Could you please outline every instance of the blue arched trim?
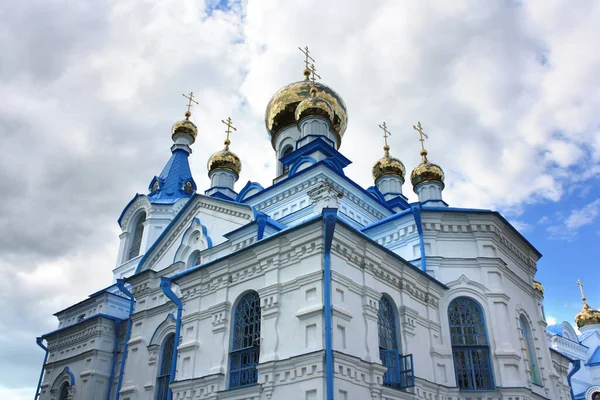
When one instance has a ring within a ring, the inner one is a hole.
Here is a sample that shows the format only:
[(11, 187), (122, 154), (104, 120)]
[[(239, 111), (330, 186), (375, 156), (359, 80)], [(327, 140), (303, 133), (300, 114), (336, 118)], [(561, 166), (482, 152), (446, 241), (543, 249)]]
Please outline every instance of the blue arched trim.
[(387, 202), (386, 201), (382, 194), (376, 186), (372, 186), (366, 189), (366, 191), (374, 197), (381, 203), (385, 204)]
[(322, 161), (326, 164), (328, 165), (335, 170), (340, 174), (344, 176), (345, 176), (345, 174), (343, 170), (343, 168), (340, 164), (336, 159), (330, 157)]
[(129, 201), (122, 211), (117, 221), (120, 227), (121, 227), (122, 217), (123, 219), (124, 215), (128, 209), (139, 197), (144, 196), (144, 195), (138, 193)]
[(305, 163), (309, 163), (312, 165), (316, 164), (317, 161), (311, 156), (302, 156), (294, 163), (290, 169), (288, 176), (294, 176), (300, 166)]
[(247, 193), (251, 190), (254, 189), (258, 190), (258, 192), (259, 192), (265, 189), (259, 183), (255, 182), (248, 181), (247, 183), (242, 189), (237, 196), (235, 200), (235, 201), (242, 202)]
[(75, 377), (73, 373), (69, 368), (67, 365), (60, 374), (59, 372), (57, 377), (54, 381), (51, 388), (53, 390), (57, 389), (57, 383), (62, 380), (62, 376), (66, 373), (69, 377), (69, 382), (70, 386), (75, 386)]
[(411, 211), (414, 217), (419, 236), (419, 242), (421, 257), (421, 268), (425, 273), (426, 269), (426, 256), (425, 252), (423, 232), (421, 214), (421, 207), (419, 203), (411, 205)]
[(213, 245), (212, 240), (208, 234), (206, 226), (202, 224), (199, 218), (194, 217), (188, 226), (181, 238), (180, 244), (176, 251), (173, 259), (173, 263), (175, 263), (180, 250), (183, 245), (183, 243), (189, 233), (190, 233), (194, 230), (195, 226), (200, 226), (201, 231), (204, 238), (206, 238), (207, 244), (207, 248), (212, 248)]

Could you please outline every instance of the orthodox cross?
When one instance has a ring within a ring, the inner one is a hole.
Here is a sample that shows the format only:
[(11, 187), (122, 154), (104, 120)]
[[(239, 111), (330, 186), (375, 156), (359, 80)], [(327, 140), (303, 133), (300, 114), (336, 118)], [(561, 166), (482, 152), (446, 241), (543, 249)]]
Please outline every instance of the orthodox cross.
[(389, 136), (391, 136), (391, 131), (390, 133), (387, 129), (387, 127), (385, 120), (382, 125), (381, 123), (378, 127), (382, 129), (384, 133), (384, 137), (385, 147), (388, 147), (387, 138)]
[(424, 151), (424, 138), (427, 138), (428, 140), (428, 135), (424, 133), (420, 121), (419, 121), (417, 125), (413, 125), (413, 129), (417, 131), (418, 132), (420, 136), (420, 140), (422, 148), (422, 151)]
[(230, 139), (229, 139), (231, 131), (232, 128), (234, 132), (238, 130), (233, 126), (232, 121), (232, 120), (229, 116), (228, 118), (225, 122), (225, 120), (220, 121), (223, 123), (227, 126), (227, 128), (226, 132), (227, 136), (225, 142), (226, 148), (227, 150), (230, 143)]
[(316, 69), (314, 64), (311, 64), (309, 69), (312, 75), (311, 79), (314, 84), (315, 80), (315, 76), (320, 79), (321, 79), (320, 74), (319, 76), (316, 72)]
[(578, 279), (577, 283), (580, 287), (581, 297), (582, 295), (582, 299), (585, 303), (586, 299), (586, 298), (584, 294), (583, 285), (579, 279)]
[(190, 92), (189, 95), (183, 94), (182, 95), (189, 100), (188, 102), (186, 114), (186, 116), (188, 116), (187, 114), (190, 114), (191, 116), (191, 112), (190, 110), (193, 105), (192, 103), (199, 104), (198, 102), (193, 99), (194, 95), (193, 92)]
[(305, 46), (304, 50), (300, 47), (297, 48), (305, 55), (305, 68), (308, 69), (309, 69), (309, 60), (313, 62), (315, 62), (315, 60), (308, 54), (310, 53), (308, 47), (309, 46)]

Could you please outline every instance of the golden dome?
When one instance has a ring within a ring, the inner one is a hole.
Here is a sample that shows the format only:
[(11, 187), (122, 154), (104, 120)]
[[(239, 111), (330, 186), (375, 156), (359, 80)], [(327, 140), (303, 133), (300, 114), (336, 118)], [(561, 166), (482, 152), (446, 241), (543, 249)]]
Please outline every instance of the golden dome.
[(600, 324), (600, 311), (596, 310), (591, 307), (585, 301), (581, 311), (575, 316), (575, 321), (579, 329), (589, 325)]
[(188, 111), (185, 115), (186, 115), (186, 119), (178, 121), (172, 126), (172, 139), (177, 134), (186, 134), (192, 137), (192, 143), (195, 142), (197, 135), (198, 130), (196, 126), (193, 122), (188, 119), (192, 114)]
[(539, 281), (533, 280), (533, 288), (539, 292), (543, 295), (544, 295), (544, 288), (542, 284)]
[(329, 103), (325, 100), (321, 98), (316, 96), (317, 92), (316, 88), (313, 87), (311, 90), (311, 97), (308, 98), (300, 102), (298, 106), (296, 107), (295, 116), (296, 121), (298, 121), (304, 117), (313, 115), (317, 115), (326, 118), (333, 124), (334, 117), (334, 113), (333, 109)]
[(439, 182), (444, 188), (444, 180), (445, 176), (443, 171), (441, 167), (435, 164), (431, 163), (427, 160), (427, 151), (423, 149), (420, 153), (422, 157), (422, 161), (411, 173), (411, 181), (414, 190), (415, 188), (422, 183), (427, 182)]
[(268, 131), (272, 138), (272, 144), (273, 144), (279, 130), (283, 127), (296, 122), (296, 110), (299, 104), (306, 99), (310, 99), (310, 91), (313, 86), (317, 90), (316, 97), (320, 98), (326, 101), (333, 111), (332, 128), (338, 137), (338, 146), (339, 146), (347, 125), (347, 113), (346, 106), (343, 100), (337, 93), (327, 86), (318, 82), (312, 82), (308, 80), (304, 80), (287, 85), (274, 94), (267, 106), (265, 114), (265, 123)]
[(229, 150), (229, 143), (228, 139), (225, 143), (226, 145), (224, 149), (213, 154), (209, 159), (207, 164), (207, 168), (209, 173), (216, 169), (226, 169), (234, 172), (238, 177), (241, 171), (242, 167), (240, 158), (234, 153)]
[(400, 177), (403, 182), (405, 177), (405, 166), (400, 160), (389, 155), (389, 146), (385, 145), (384, 148), (385, 153), (384, 157), (377, 161), (373, 167), (372, 172), (373, 177), (376, 182), (380, 178), (386, 175), (395, 175)]

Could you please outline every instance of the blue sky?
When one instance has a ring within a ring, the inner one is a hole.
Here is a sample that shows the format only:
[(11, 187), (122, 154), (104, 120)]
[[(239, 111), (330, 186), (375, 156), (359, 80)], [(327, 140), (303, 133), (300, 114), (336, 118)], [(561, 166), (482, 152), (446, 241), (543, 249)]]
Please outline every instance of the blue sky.
[[(57, 327), (53, 313), (110, 284), (118, 247), (118, 215), (136, 192), (145, 192), (152, 177), (160, 172), (170, 155), (170, 127), (186, 111), (182, 93), (196, 92), (199, 103), (191, 117), (200, 129), (189, 163), (200, 191), (209, 186), (205, 160), (224, 143), (221, 120), (231, 116), (238, 128), (230, 146), (243, 161), (238, 190), (250, 179), (268, 187), (275, 174), (275, 160), (263, 122), (266, 103), (280, 87), (302, 78), (303, 58), (297, 47), (309, 45), (322, 81), (343, 96), (350, 118), (340, 151), (354, 163), (346, 169), (347, 175), (364, 187), (372, 186), (371, 167), (383, 154), (379, 123), (387, 121), (392, 156), (402, 159), (408, 171), (418, 164), (420, 144), (411, 126), (420, 120), (429, 138), (426, 144), (430, 160), (442, 166), (446, 174), (445, 200), (454, 207), (498, 209), (543, 253), (537, 277), (546, 287), (545, 308), (548, 316), (571, 322), (581, 306), (577, 279), (583, 280), (590, 305), (600, 308), (599, 271), (596, 250), (600, 241), (600, 53), (596, 47), (600, 31), (600, 3), (596, 1), (413, 1), (375, 0), (367, 2), (246, 0), (233, 2), (192, 0), (78, 2), (36, 0), (11, 4), (0, 13), (0, 51), (8, 56), (0, 64), (0, 168), (4, 204), (0, 213), (0, 294), (4, 317), (0, 323), (0, 398), (32, 398), (44, 353), (35, 344), (35, 337)], [(417, 199), (407, 182), (403, 189), (411, 202)]]

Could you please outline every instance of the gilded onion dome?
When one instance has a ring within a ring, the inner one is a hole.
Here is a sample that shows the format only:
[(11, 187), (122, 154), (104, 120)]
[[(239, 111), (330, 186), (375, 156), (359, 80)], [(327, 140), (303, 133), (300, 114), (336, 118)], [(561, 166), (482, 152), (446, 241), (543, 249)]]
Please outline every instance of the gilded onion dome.
[(579, 280), (578, 283), (580, 286), (581, 294), (582, 296), (583, 306), (580, 312), (576, 314), (575, 319), (576, 325), (580, 328), (591, 325), (600, 324), (600, 311), (593, 308), (588, 305), (586, 298), (583, 291), (583, 286)]
[(377, 161), (373, 167), (372, 172), (373, 177), (375, 182), (380, 178), (387, 175), (394, 175), (399, 177), (404, 183), (405, 175), (405, 167), (403, 163), (398, 159), (390, 156), (389, 151), (390, 147), (386, 144), (384, 147), (384, 157)]
[(318, 82), (311, 82), (305, 72), (307, 79), (287, 85), (274, 94), (267, 106), (265, 114), (265, 121), (266, 127), (274, 145), (274, 140), (280, 129), (288, 125), (296, 123), (296, 119), (297, 109), (300, 103), (307, 99), (311, 100), (311, 87), (316, 90), (315, 97), (323, 100), (328, 104), (332, 111), (331, 113), (323, 102), (317, 102), (316, 109), (321, 110), (325, 113), (329, 113), (332, 121), (332, 129), (338, 137), (338, 144), (339, 146), (347, 125), (347, 113), (346, 106), (343, 100), (337, 93), (327, 86)]
[(543, 295), (544, 293), (544, 288), (542, 284), (539, 281), (533, 280), (533, 288)]
[(310, 97), (300, 102), (296, 108), (295, 115), (296, 122), (303, 118), (307, 116), (315, 116), (317, 115), (326, 118), (333, 124), (334, 118), (334, 113), (333, 109), (329, 103), (325, 100), (317, 96), (317, 89), (313, 86), (310, 91)]
[(411, 173), (411, 181), (414, 191), (418, 185), (427, 182), (436, 182), (442, 185), (442, 189), (444, 186), (444, 180), (445, 176), (443, 171), (441, 167), (428, 161), (427, 156), (427, 150), (422, 149), (420, 153), (422, 157), (422, 161)]
[(192, 139), (192, 143), (194, 142), (197, 136), (198, 131), (197, 127), (189, 118), (192, 112), (188, 111), (185, 114), (186, 118), (182, 120), (176, 122), (172, 127), (172, 138), (175, 139), (175, 134), (184, 134), (189, 135)]
[(238, 177), (241, 171), (242, 167), (240, 158), (234, 153), (229, 150), (229, 146), (227, 145), (224, 149), (213, 154), (209, 159), (207, 164), (207, 168), (209, 173), (217, 169), (226, 169), (234, 172)]

